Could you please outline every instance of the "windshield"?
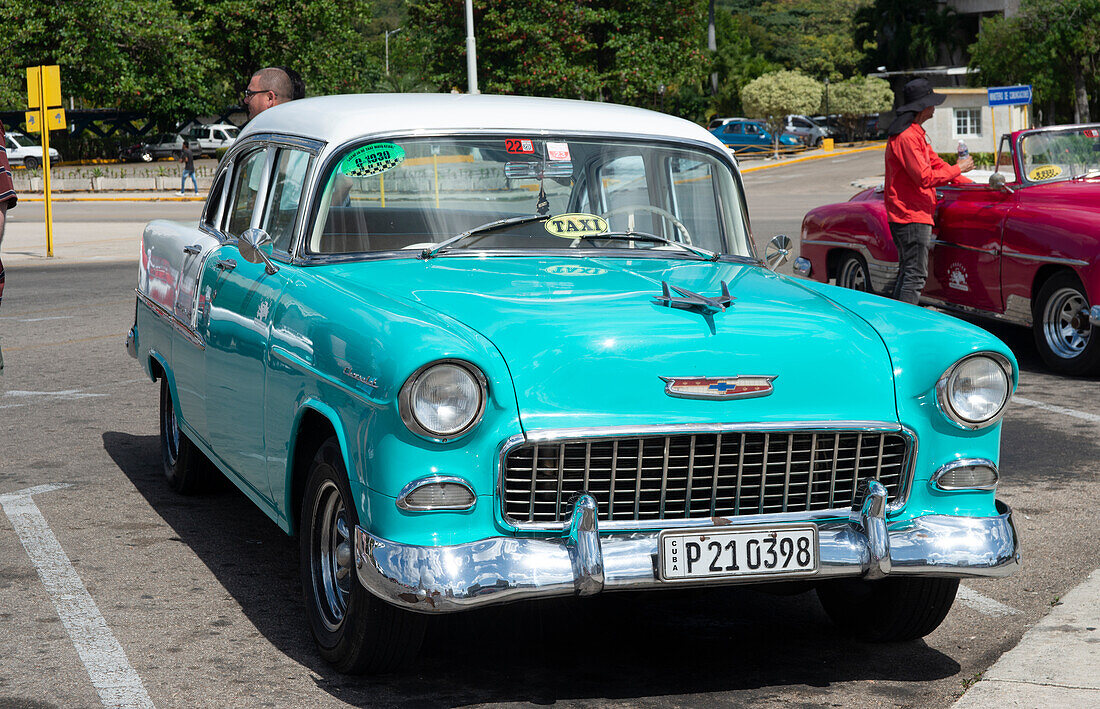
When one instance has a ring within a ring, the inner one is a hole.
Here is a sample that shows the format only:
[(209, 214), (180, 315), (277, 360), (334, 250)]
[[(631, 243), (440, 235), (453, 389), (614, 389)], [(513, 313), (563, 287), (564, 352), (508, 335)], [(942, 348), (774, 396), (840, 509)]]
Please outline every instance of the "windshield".
[(1020, 140), (1019, 146), (1024, 175), (1029, 182), (1046, 182), (1072, 179), (1085, 175), (1097, 176), (1100, 172), (1100, 124), (1026, 134)]
[[(446, 254), (473, 250), (572, 249), (577, 253), (604, 250), (655, 251), (674, 258), (699, 258), (689, 250), (658, 241), (613, 238), (614, 233), (642, 233), (724, 254), (751, 256), (740, 193), (733, 172), (716, 156), (700, 148), (662, 143), (592, 138), (450, 137), (400, 139), (357, 146), (338, 156), (325, 180), (319, 215), (305, 248), (316, 254), (364, 253), (397, 250), (424, 251), (466, 232), (474, 233), (447, 245)], [(530, 216), (547, 217), (482, 228), (501, 220)]]

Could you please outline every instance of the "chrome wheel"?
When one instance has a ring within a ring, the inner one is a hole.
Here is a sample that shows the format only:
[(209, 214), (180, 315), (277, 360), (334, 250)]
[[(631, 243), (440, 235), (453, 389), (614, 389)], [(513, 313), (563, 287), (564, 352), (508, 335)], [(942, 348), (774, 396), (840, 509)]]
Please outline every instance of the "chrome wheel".
[(164, 423), (163, 430), (165, 449), (168, 464), (174, 466), (179, 458), (180, 433), (176, 417), (174, 403), (169, 396), (167, 403), (162, 414), (164, 417)]
[(1067, 359), (1078, 357), (1088, 345), (1091, 334), (1091, 327), (1088, 314), (1089, 306), (1081, 292), (1071, 287), (1063, 287), (1054, 292), (1046, 302), (1042, 314), (1042, 333), (1051, 352), (1060, 357)]
[(336, 631), (343, 622), (347, 610), (354, 577), (352, 566), (353, 561), (352, 542), (345, 503), (337, 485), (332, 480), (325, 480), (317, 491), (313, 505), (311, 531), (311, 563), (313, 595), (321, 620), (329, 631)]
[(850, 289), (867, 292), (870, 290), (869, 285), (869, 279), (866, 268), (861, 258), (853, 255), (849, 255), (842, 261), (838, 270), (837, 279), (837, 285)]

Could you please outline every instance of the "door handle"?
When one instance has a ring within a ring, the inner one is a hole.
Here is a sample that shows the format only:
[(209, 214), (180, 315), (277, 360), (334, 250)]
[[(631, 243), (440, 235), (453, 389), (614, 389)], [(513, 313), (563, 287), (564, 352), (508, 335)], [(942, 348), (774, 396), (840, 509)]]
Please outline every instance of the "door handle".
[(197, 244), (194, 245), (184, 246), (183, 249), (184, 252), (191, 255), (197, 255), (201, 253), (201, 245)]
[(235, 260), (231, 259), (219, 259), (215, 264), (215, 268), (219, 270), (228, 271), (236, 268), (237, 264)]

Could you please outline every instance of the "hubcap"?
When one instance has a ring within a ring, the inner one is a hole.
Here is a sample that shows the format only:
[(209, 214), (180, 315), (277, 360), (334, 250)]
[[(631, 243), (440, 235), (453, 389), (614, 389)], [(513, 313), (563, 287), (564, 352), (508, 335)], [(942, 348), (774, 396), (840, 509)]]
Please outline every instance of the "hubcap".
[(1069, 359), (1079, 356), (1088, 345), (1091, 333), (1091, 327), (1087, 317), (1088, 303), (1080, 292), (1073, 288), (1062, 288), (1055, 292), (1047, 302), (1044, 309), (1042, 323), (1044, 338), (1051, 351), (1060, 357)]
[(313, 593), (322, 621), (329, 631), (335, 631), (340, 627), (346, 612), (353, 578), (352, 569), (352, 546), (345, 505), (338, 487), (331, 480), (325, 480), (317, 494), (313, 510), (311, 549), (311, 560)]
[(843, 264), (838, 282), (841, 286), (852, 289), (862, 291), (867, 291), (867, 276), (861, 264), (856, 259), (849, 259)]

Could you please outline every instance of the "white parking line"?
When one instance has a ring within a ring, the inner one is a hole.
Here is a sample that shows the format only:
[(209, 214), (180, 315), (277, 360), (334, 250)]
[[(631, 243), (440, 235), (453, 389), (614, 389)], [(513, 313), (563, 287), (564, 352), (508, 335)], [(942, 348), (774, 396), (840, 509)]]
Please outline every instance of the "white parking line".
[(1075, 410), (1055, 405), (1048, 404), (1030, 399), (1014, 396), (1011, 401), (1013, 403), (1036, 408), (1054, 413), (1072, 417), (1095, 423), (1100, 423), (1100, 415)]
[(1022, 612), (999, 602), (963, 585), (959, 585), (956, 596), (957, 600), (966, 606), (986, 615), (997, 617), (1020, 614)]
[(33, 563), (105, 707), (150, 708), (154, 706), (139, 676), (129, 663), (123, 649), (111, 632), (99, 610), (45, 519), (32, 499), (33, 495), (64, 488), (68, 484), (47, 484), (0, 496), (0, 503)]

